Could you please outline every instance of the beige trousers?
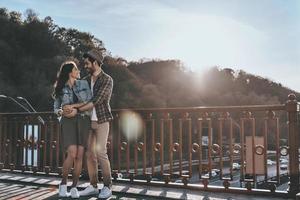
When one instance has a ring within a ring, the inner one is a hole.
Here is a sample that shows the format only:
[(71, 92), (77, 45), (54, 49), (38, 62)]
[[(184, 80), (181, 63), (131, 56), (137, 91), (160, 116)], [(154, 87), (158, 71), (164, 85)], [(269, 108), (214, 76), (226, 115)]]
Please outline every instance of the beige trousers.
[(96, 186), (97, 186), (98, 180), (98, 162), (99, 162), (102, 173), (103, 180), (103, 184), (108, 187), (111, 187), (112, 183), (111, 171), (110, 162), (108, 158), (106, 145), (107, 143), (109, 131), (109, 122), (107, 122), (100, 124), (98, 122), (92, 121), (91, 124), (91, 131), (89, 135), (87, 149), (87, 162), (88, 172), (90, 180), (91, 185)]

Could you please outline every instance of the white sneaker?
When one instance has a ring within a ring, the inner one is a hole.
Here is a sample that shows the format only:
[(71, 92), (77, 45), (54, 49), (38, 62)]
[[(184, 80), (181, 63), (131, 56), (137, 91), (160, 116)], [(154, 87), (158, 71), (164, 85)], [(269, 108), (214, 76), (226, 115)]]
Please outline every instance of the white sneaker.
[(60, 183), (59, 188), (59, 192), (58, 196), (61, 197), (69, 197), (70, 195), (71, 194), (67, 192), (67, 185), (61, 185)]
[(99, 192), (98, 188), (96, 188), (91, 185), (87, 186), (84, 190), (80, 191), (79, 190), (79, 195), (82, 196), (86, 196), (98, 194)]
[(112, 196), (112, 193), (111, 189), (106, 186), (104, 186), (101, 190), (100, 194), (99, 194), (98, 198), (105, 199), (106, 199)]
[(70, 192), (71, 196), (71, 198), (76, 198), (76, 199), (80, 197), (79, 193), (76, 187), (72, 187), (74, 188), (71, 188)]

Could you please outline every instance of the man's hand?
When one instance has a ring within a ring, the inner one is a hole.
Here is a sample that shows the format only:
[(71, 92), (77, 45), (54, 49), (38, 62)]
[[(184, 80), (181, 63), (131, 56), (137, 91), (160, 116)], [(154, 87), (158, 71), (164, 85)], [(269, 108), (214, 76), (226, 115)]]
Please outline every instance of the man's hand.
[(69, 118), (76, 116), (77, 112), (77, 109), (71, 109), (73, 110), (69, 110), (68, 112), (63, 111), (63, 116)]

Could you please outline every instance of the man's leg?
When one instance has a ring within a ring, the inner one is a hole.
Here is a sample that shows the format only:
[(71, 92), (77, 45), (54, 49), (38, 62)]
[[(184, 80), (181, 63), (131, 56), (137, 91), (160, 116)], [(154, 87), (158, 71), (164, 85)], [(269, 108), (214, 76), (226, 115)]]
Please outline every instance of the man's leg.
[(95, 130), (96, 138), (96, 147), (97, 157), (101, 167), (103, 179), (104, 186), (111, 187), (112, 183), (111, 171), (110, 162), (108, 158), (107, 151), (107, 143), (109, 132), (109, 122), (104, 122), (106, 123), (98, 124), (94, 124), (95, 128), (98, 128)]

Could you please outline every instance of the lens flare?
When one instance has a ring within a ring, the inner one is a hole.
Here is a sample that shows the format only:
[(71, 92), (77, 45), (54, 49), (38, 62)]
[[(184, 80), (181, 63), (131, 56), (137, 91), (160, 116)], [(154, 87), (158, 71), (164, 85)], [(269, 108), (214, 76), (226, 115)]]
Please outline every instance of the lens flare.
[(141, 117), (138, 113), (131, 111), (125, 111), (120, 114), (120, 124), (122, 132), (129, 142), (130, 141), (135, 140), (139, 138), (139, 137), (142, 133), (143, 121)]

